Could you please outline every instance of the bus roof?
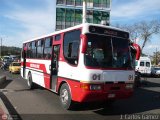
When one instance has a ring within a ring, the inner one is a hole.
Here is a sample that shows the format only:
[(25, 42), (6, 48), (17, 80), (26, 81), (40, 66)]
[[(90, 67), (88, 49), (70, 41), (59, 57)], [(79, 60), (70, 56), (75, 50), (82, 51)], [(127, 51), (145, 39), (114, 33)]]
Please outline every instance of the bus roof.
[[(127, 32), (128, 34), (128, 31), (122, 30), (122, 29), (110, 26), (107, 26), (99, 24), (85, 23), (83, 24), (82, 24), (72, 27), (62, 30), (53, 32), (49, 34), (48, 34), (38, 37), (28, 40), (27, 40), (22, 43), (25, 43), (40, 39), (45, 38), (58, 34), (69, 31), (80, 28), (84, 26), (92, 26), (90, 25), (104, 28), (107, 28), (120, 31)], [(84, 31), (86, 31), (85, 29)]]

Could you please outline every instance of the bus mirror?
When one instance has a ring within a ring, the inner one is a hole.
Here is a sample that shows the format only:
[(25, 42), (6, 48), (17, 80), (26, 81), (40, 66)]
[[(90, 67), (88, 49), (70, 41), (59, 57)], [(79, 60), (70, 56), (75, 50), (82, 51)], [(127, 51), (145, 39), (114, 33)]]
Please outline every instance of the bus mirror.
[(85, 53), (87, 48), (87, 37), (88, 36), (84, 35), (79, 36), (81, 37), (82, 43), (82, 53)]
[(136, 60), (139, 60), (141, 53), (141, 49), (139, 45), (135, 43), (133, 43), (133, 46), (136, 51), (136, 55), (135, 56)]

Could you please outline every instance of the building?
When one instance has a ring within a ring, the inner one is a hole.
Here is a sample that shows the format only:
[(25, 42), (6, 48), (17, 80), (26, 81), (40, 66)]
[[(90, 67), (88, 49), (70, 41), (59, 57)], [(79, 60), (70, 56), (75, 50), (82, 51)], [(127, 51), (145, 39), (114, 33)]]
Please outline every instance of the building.
[[(57, 0), (56, 7), (56, 30), (60, 30), (63, 29), (80, 24), (82, 23), (82, 18), (83, 0)], [(112, 0), (87, 0), (87, 17), (86, 21), (89, 23), (91, 23), (100, 24), (102, 20), (103, 21), (109, 22), (110, 20), (111, 1)]]

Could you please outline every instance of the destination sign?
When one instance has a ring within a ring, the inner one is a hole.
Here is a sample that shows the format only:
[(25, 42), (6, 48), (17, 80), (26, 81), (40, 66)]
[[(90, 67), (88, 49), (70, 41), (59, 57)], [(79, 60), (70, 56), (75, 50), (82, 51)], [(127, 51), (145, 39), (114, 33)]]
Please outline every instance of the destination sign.
[(129, 38), (129, 33), (125, 32), (112, 29), (99, 27), (95, 26), (89, 26), (89, 32), (94, 33), (107, 35), (119, 37), (125, 38)]

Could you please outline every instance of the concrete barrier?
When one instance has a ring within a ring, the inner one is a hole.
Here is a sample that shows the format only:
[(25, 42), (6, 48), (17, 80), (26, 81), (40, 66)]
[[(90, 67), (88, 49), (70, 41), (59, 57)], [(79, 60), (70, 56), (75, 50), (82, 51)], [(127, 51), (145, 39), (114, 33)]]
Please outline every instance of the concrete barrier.
[(6, 80), (6, 76), (0, 76), (0, 84), (1, 84)]

